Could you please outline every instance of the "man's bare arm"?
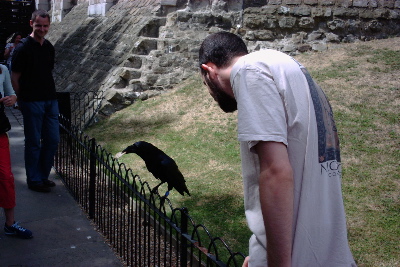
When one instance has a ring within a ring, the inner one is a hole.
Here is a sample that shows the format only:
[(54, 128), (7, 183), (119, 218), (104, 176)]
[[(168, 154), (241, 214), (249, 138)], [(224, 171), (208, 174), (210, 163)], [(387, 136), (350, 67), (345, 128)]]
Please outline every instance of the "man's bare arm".
[(286, 146), (282, 143), (274, 142), (259, 142), (255, 147), (260, 163), (260, 176), (259, 180), (260, 188), (260, 199), (267, 239), (268, 267), (291, 267), (292, 238), (293, 210), (293, 199), (294, 191), (293, 172), (289, 160)]

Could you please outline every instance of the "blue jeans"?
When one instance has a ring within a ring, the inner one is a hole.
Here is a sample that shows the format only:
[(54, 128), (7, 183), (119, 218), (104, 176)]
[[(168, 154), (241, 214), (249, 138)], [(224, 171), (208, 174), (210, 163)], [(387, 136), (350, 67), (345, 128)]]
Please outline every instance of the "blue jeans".
[(59, 123), (58, 118), (59, 112), (57, 100), (50, 100), (46, 101), (35, 101), (31, 102), (17, 101), (23, 115), (25, 142), (25, 165), (28, 185), (36, 185), (41, 184), (44, 180), (48, 179), (54, 161), (54, 157), (57, 150), (59, 139)]

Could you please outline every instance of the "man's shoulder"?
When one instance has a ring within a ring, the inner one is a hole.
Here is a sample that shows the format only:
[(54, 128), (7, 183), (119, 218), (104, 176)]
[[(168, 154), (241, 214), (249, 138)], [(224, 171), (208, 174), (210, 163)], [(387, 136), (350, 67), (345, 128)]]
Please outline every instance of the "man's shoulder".
[(54, 46), (53, 45), (51, 42), (52, 41), (50, 41), (46, 38), (45, 37), (44, 42), (46, 45)]
[(21, 39), (20, 43), (24, 44), (28, 44), (33, 42), (35, 40), (30, 36), (29, 35), (26, 37)]
[(23, 47), (28, 47), (32, 45), (33, 38), (29, 36), (28, 36), (24, 38), (23, 38), (17, 46), (17, 47), (15, 48), (19, 50), (25, 48)]
[(43, 45), (47, 47), (49, 49), (54, 51), (55, 49), (53, 45), (49, 40), (45, 39)]

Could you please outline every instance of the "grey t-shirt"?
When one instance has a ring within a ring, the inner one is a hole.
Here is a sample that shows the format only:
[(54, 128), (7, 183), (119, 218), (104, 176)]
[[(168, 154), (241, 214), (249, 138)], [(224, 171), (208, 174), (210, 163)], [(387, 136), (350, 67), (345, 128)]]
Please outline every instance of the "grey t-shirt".
[(312, 80), (305, 68), (288, 55), (274, 50), (263, 50), (241, 57), (233, 66), (231, 74), (231, 83), (238, 106), (238, 138), (241, 143), (241, 153), (246, 215), (249, 226), (254, 235), (250, 240), (250, 267), (267, 266), (266, 251), (266, 238), (259, 198), (259, 167), (258, 156), (251, 149), (259, 141), (269, 141), (280, 142), (286, 145), (294, 176), (294, 200), (292, 266), (323, 267), (356, 266), (348, 245), (345, 214), (341, 190), (341, 170), (339, 142), (331, 108), (323, 92)]

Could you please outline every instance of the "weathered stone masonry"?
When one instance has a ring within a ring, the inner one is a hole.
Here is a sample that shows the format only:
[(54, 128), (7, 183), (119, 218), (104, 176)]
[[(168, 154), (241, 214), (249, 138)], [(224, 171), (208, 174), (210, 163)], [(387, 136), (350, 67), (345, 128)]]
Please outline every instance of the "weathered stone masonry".
[(51, 30), (48, 36), (55, 46), (57, 54), (56, 59), (55, 79), (58, 91), (105, 91), (107, 98), (101, 113), (108, 115), (130, 104), (138, 97), (145, 98), (171, 87), (197, 72), (198, 47), (207, 34), (223, 30), (234, 32), (242, 36), (251, 51), (266, 48), (276, 49), (292, 54), (310, 50), (320, 51), (328, 49), (331, 44), (396, 36), (400, 36), (400, 0), (161, 0), (52, 0), (51, 10), (53, 19)]

